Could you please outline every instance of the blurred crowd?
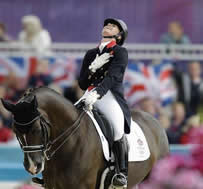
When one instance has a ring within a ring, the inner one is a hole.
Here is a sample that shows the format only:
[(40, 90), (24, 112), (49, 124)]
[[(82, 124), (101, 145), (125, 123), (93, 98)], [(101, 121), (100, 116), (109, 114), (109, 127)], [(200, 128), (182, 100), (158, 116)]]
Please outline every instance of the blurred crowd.
[(203, 127), (199, 127), (194, 129), (193, 130), (188, 138), (189, 142), (194, 145), (190, 148), (190, 153), (186, 155), (184, 154), (175, 154), (165, 158), (161, 160), (156, 164), (151, 173), (149, 177), (145, 182), (141, 184), (140, 189), (196, 189), (203, 189), (203, 165), (202, 161), (203, 157), (203, 151), (202, 147), (203, 141)]
[[(160, 120), (161, 124), (166, 130), (170, 144), (189, 144), (189, 136), (194, 129), (201, 127), (203, 116), (203, 83), (201, 62), (195, 60), (185, 65), (187, 69), (184, 71), (179, 68), (178, 62), (174, 61), (171, 63), (173, 67), (172, 79), (174, 80), (177, 92), (177, 97), (171, 104), (166, 107), (162, 107), (160, 104), (156, 103), (156, 100), (148, 96), (143, 97), (135, 107), (151, 114)], [(13, 71), (9, 72), (6, 78), (2, 80), (0, 77), (0, 97), (11, 101), (15, 103), (21, 96), (27, 88), (41, 86), (48, 86), (56, 90), (74, 103), (82, 96), (83, 92), (80, 90), (76, 79), (71, 86), (63, 88), (55, 84), (52, 77), (48, 71), (49, 62), (39, 57), (36, 61), (36, 67), (27, 80), (26, 81), (19, 79)], [(52, 42), (50, 34), (43, 26), (39, 18), (34, 15), (27, 15), (22, 18), (22, 29), (20, 32), (17, 40), (8, 35), (5, 24), (0, 22), (0, 42), (9, 43), (15, 42), (17, 41), (31, 46), (40, 57), (47, 55)], [(187, 44), (191, 43), (190, 38), (184, 33), (184, 29), (179, 21), (174, 21), (169, 23), (167, 32), (160, 37), (160, 43), (167, 44)], [(8, 142), (14, 138), (11, 128), (11, 115), (0, 105), (0, 142)]]
[(188, 136), (193, 129), (201, 126), (202, 122), (203, 108), (203, 86), (202, 71), (201, 63), (197, 61), (194, 61), (187, 64), (187, 71), (184, 72), (177, 67), (176, 63), (172, 63), (174, 67), (172, 76), (175, 83), (177, 92), (177, 96), (173, 103), (170, 104), (166, 107), (160, 106), (156, 101), (156, 100), (150, 97), (145, 97), (139, 102), (138, 107), (144, 111), (149, 113), (160, 120), (161, 124), (166, 130), (170, 144), (189, 144)]
[(44, 55), (48, 50), (49, 49), (52, 42), (51, 37), (49, 33), (46, 29), (44, 29), (39, 17), (38, 17), (34, 15), (26, 15), (21, 19), (22, 29), (19, 33), (17, 39), (8, 35), (7, 32), (6, 26), (5, 24), (1, 22), (0, 25), (0, 42), (9, 42), (7, 43), (18, 42), (24, 44), (30, 45), (39, 55)]

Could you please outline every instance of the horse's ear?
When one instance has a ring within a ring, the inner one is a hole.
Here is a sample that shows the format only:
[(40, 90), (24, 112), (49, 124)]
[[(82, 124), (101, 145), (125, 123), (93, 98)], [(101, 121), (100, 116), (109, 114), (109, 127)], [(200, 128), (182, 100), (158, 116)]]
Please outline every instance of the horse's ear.
[(15, 109), (15, 105), (5, 100), (4, 101), (1, 97), (1, 101), (5, 109), (11, 112), (12, 113), (14, 113)]
[(34, 109), (37, 109), (38, 105), (37, 99), (35, 95), (34, 96), (31, 102), (31, 103)]

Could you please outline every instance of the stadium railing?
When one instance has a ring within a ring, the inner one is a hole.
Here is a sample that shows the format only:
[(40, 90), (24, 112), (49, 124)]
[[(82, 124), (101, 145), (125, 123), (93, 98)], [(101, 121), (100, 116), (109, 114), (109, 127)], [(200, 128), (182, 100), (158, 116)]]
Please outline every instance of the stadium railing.
[[(126, 44), (124, 47), (128, 48), (129, 58), (134, 59), (143, 59), (147, 60), (156, 59), (167, 59), (190, 60), (203, 60), (203, 45), (199, 44), (177, 45), (150, 44)], [(50, 49), (49, 50), (49, 55), (53, 54), (56, 55), (66, 55), (72, 57), (82, 58), (87, 50), (91, 48), (98, 46), (98, 44), (94, 43), (53, 43)], [(32, 47), (23, 43), (11, 42), (9, 43), (0, 43), (0, 54), (9, 55), (18, 55), (22, 53), (22, 52), (26, 55), (38, 55)]]

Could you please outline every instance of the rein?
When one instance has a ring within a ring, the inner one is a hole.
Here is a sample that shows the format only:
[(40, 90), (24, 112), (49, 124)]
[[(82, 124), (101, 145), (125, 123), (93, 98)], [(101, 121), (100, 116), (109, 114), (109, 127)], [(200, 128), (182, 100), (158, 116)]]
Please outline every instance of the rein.
[[(28, 153), (43, 152), (46, 159), (49, 160), (53, 157), (56, 152), (63, 146), (78, 129), (80, 126), (80, 122), (85, 113), (83, 110), (82, 112), (74, 123), (61, 134), (54, 139), (53, 141), (49, 140), (49, 135), (48, 128), (51, 128), (51, 126), (44, 118), (40, 113), (40, 115), (35, 117), (34, 119), (27, 123), (20, 123), (14, 120), (13, 120), (15, 124), (22, 126), (27, 126), (33, 123), (39, 119), (40, 119), (40, 125), (42, 129), (43, 140), (43, 144), (30, 146), (28, 145), (23, 145), (23, 144), (20, 138), (18, 136), (17, 138), (24, 153)], [(56, 145), (57, 142), (62, 139), (63, 138), (65, 139), (58, 145), (53, 149), (53, 146)]]

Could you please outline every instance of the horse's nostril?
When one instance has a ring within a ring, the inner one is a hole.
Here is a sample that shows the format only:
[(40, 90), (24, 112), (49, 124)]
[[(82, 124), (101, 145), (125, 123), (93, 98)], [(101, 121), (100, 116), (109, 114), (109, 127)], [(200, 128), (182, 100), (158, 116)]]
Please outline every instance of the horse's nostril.
[(36, 163), (36, 165), (37, 169), (41, 168), (41, 163)]

